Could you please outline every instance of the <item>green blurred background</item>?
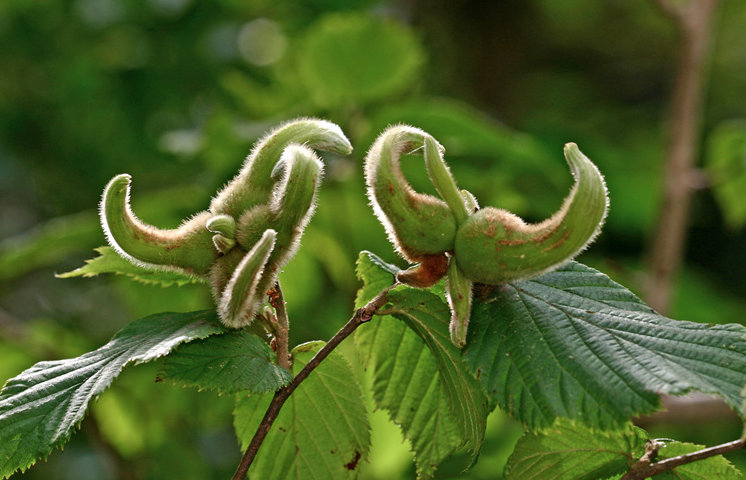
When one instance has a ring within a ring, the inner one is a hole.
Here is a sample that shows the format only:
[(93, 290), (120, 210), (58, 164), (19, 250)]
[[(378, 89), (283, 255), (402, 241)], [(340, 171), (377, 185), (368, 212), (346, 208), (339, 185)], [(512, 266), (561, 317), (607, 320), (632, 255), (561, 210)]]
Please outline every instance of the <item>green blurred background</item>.
[[(278, 123), (300, 116), (319, 116), (340, 124), (356, 148), (351, 157), (326, 156), (326, 173), (318, 210), (303, 239), (303, 248), (281, 277), (289, 308), (292, 344), (329, 337), (351, 316), (357, 284), (353, 268), (359, 251), (368, 249), (401, 266), (365, 199), (362, 160), (373, 140), (388, 124), (409, 123), (431, 132), (447, 149), (446, 157), (461, 186), (473, 192), (482, 204), (506, 208), (529, 220), (541, 220), (557, 209), (573, 182), (562, 156), (562, 144), (573, 140), (601, 168), (610, 188), (611, 210), (603, 235), (580, 260), (600, 269), (644, 297), (645, 256), (659, 213), (669, 100), (675, 69), (678, 37), (672, 23), (648, 0), (375, 1), (371, 0), (3, 0), (0, 4), (0, 383), (39, 361), (75, 356), (102, 345), (127, 322), (152, 313), (210, 308), (213, 300), (204, 285), (163, 288), (141, 285), (118, 276), (61, 280), (53, 275), (80, 267), (105, 240), (97, 221), (97, 204), (105, 183), (119, 172), (133, 175), (133, 209), (146, 221), (165, 228), (208, 206), (210, 196), (235, 174), (257, 138)], [(18, 478), (91, 479), (229, 479), (241, 456), (231, 429), (232, 398), (154, 383), (158, 363), (128, 369), (97, 402), (70, 444)], [(701, 125), (699, 164), (707, 186), (695, 195), (684, 270), (677, 286), (671, 317), (711, 323), (744, 322), (746, 248), (746, 84), (746, 1), (723, 0), (718, 14)], [(522, 428), (498, 413), (492, 415), (479, 464), (461, 477), (464, 458), (454, 458), (440, 467), (438, 478), (500, 479), (503, 466)], [(372, 461), (362, 470), (364, 479), (414, 478), (414, 468), (406, 444), (383, 412), (374, 412)], [(742, 427), (734, 416), (724, 420), (650, 425), (652, 434), (713, 445), (739, 437)], [(406, 162), (405, 171), (418, 190), (431, 192), (420, 161)], [(355, 362), (351, 342), (342, 349)]]

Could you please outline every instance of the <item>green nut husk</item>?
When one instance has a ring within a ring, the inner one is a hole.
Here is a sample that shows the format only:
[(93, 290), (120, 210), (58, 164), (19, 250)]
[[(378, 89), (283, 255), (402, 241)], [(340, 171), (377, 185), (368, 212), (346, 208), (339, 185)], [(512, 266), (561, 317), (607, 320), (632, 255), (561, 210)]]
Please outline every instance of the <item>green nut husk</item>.
[(466, 345), (466, 341), (473, 297), (472, 290), (473, 283), (462, 274), (455, 262), (451, 259), (448, 270), (446, 289), (446, 296), (451, 312), (451, 318), (449, 327), (451, 340), (453, 344), (462, 349)]
[(234, 270), (230, 279), (219, 297), (218, 312), (222, 323), (228, 327), (235, 328), (240, 328), (250, 324), (263, 305), (266, 292), (259, 287), (270, 256), (275, 246), (276, 231), (267, 229), (257, 243), (243, 257)]
[(315, 211), (316, 198), (323, 174), (323, 164), (311, 149), (300, 145), (289, 145), (282, 154), (283, 173), (279, 176), (268, 204), (256, 207), (250, 210), (239, 219), (236, 237), (238, 244), (245, 248), (255, 243), (265, 228), (274, 228), (277, 232), (276, 247), (270, 262), (278, 268), (283, 267), (297, 251), (303, 231)]
[(99, 210), (101, 223), (109, 244), (123, 257), (140, 266), (159, 269), (173, 269), (206, 278), (217, 254), (212, 241), (213, 234), (205, 227), (212, 216), (207, 212), (201, 212), (185, 222), (177, 229), (160, 229), (142, 222), (133, 213), (129, 204), (131, 177), (125, 173), (113, 178), (105, 187)]
[[(261, 241), (269, 228), (275, 232), (273, 239), (273, 249), (266, 261), (260, 276), (252, 287), (256, 292), (255, 302), (263, 302), (267, 291), (273, 288), (281, 269), (296, 254), (304, 228), (315, 211), (316, 197), (323, 174), (323, 164), (313, 151), (306, 147), (298, 145), (289, 145), (282, 154), (283, 173), (276, 176), (276, 184), (269, 203), (252, 208), (238, 219), (236, 231), (236, 246), (227, 254), (216, 262), (211, 277), (214, 292), (220, 304), (228, 302), (225, 297), (232, 279), (231, 275), (239, 266), (245, 252)], [(249, 317), (244, 316), (242, 321), (235, 320), (236, 315), (224, 319), (221, 309), (220, 317), (224, 324), (230, 327), (237, 328), (247, 325), (252, 319), (257, 310), (252, 310), (253, 314)]]
[(470, 192), (466, 190), (461, 190), (461, 194), (463, 198), (465, 204), (470, 215), (478, 211), (479, 207), (478, 202), (475, 196)]
[(130, 175), (118, 175), (105, 188), (100, 207), (101, 221), (109, 243), (125, 258), (144, 267), (160, 269), (174, 269), (210, 280), (221, 320), (228, 327), (238, 328), (249, 324), (264, 301), (266, 292), (275, 285), (280, 270), (296, 253), (303, 230), (314, 213), (317, 193), (323, 173), (323, 164), (311, 148), (348, 155), (353, 147), (337, 125), (318, 119), (300, 119), (281, 126), (271, 132), (258, 143), (245, 162), (241, 171), (213, 200), (209, 211), (201, 212), (176, 229), (164, 230), (143, 223), (132, 212), (129, 205)]
[(430, 177), (437, 191), (451, 210), (454, 216), (457, 226), (460, 226), (470, 214), (466, 204), (467, 201), (457, 187), (454, 179), (448, 167), (443, 159), (443, 149), (429, 134), (424, 141), (424, 154), (426, 167)]
[(216, 250), (222, 254), (226, 254), (230, 252), (234, 247), (236, 243), (235, 239), (224, 236), (220, 234), (217, 234), (212, 237), (213, 244)]
[(228, 215), (217, 215), (210, 218), (206, 225), (206, 228), (213, 233), (218, 233), (228, 238), (234, 238), (236, 231), (236, 220), (232, 217)]
[(292, 143), (306, 146), (313, 149), (346, 155), (352, 152), (352, 146), (340, 128), (335, 124), (323, 120), (303, 118), (285, 124), (268, 133), (254, 148), (246, 160), (240, 172), (212, 201), (210, 210), (214, 215), (225, 214), (237, 218), (244, 212), (251, 208), (268, 202), (276, 182), (273, 178), (273, 171), (285, 148)]
[(456, 230), (456, 218), (446, 202), (433, 196), (415, 192), (404, 177), (399, 164), (400, 156), (422, 148), (429, 135), (420, 129), (403, 125), (390, 127), (379, 136), (367, 155), (365, 168), (368, 197), (380, 222), (384, 225), (390, 240), (402, 257), (412, 263), (421, 262), (425, 257), (441, 255), (453, 249)]
[(534, 277), (556, 268), (581, 252), (593, 241), (599, 232), (607, 213), (608, 197), (604, 179), (596, 167), (578, 148), (574, 143), (568, 143), (563, 151), (576, 181), (569, 195), (558, 212), (550, 218), (538, 224), (527, 224), (517, 216), (504, 210), (489, 207), (481, 209), (469, 217), (459, 229), (455, 239), (454, 256), (457, 264), (462, 273), (473, 282), (492, 284), (500, 284)]

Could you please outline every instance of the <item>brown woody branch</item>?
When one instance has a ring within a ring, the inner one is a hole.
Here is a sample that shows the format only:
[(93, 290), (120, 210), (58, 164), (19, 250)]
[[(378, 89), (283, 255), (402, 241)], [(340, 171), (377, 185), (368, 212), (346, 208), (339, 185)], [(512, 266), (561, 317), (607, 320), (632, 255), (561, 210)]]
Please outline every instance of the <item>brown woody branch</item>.
[(277, 362), (279, 366), (287, 369), (291, 368), (289, 353), (289, 322), (283, 293), (279, 281), (275, 283), (274, 294), (271, 298), (271, 304), (274, 309), (277, 316), (277, 331), (275, 337), (277, 348)]
[(746, 448), (746, 439), (740, 439), (731, 442), (708, 448), (687, 454), (669, 458), (658, 462), (652, 462), (658, 451), (662, 445), (654, 440), (649, 442), (646, 446), (646, 451), (639, 461), (632, 465), (629, 470), (620, 480), (643, 480), (655, 475), (668, 471), (680, 466), (715, 456), (733, 452)]
[(698, 142), (702, 101), (713, 20), (719, 0), (690, 0), (684, 5), (668, 0), (654, 0), (660, 9), (675, 23), (680, 35), (680, 51), (671, 102), (669, 143), (666, 161), (663, 207), (650, 252), (650, 277), (647, 300), (652, 307), (665, 315), (669, 308), (672, 286), (682, 262), (692, 195), (698, 187), (698, 173), (695, 167), (695, 159), (699, 146)]

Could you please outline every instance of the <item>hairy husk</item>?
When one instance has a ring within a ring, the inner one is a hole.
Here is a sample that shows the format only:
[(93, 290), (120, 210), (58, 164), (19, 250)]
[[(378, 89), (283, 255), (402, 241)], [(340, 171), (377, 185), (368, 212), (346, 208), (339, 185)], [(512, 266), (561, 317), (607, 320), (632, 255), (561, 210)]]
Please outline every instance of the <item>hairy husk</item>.
[(263, 138), (252, 151), (239, 174), (213, 199), (209, 210), (197, 214), (176, 229), (158, 229), (139, 220), (129, 207), (130, 175), (124, 174), (114, 177), (105, 188), (100, 207), (101, 222), (108, 241), (120, 255), (133, 263), (146, 268), (176, 270), (210, 280), (221, 320), (226, 326), (238, 328), (249, 324), (264, 300), (267, 291), (273, 288), (280, 270), (297, 251), (303, 231), (315, 210), (316, 196), (323, 172), (323, 164), (311, 148), (343, 154), (351, 153), (351, 145), (338, 126), (327, 121), (302, 118), (280, 126)]
[(323, 165), (318, 157), (308, 148), (297, 145), (290, 145), (284, 150), (281, 161), (284, 170), (276, 177), (276, 184), (269, 203), (255, 207), (240, 217), (236, 229), (236, 247), (229, 253), (218, 260), (212, 270), (211, 280), (216, 299), (221, 305), (230, 301), (225, 299), (231, 288), (231, 283), (246, 254), (263, 240), (269, 230), (273, 230), (272, 240), (273, 248), (266, 258), (256, 282), (250, 283), (254, 296), (252, 302), (241, 302), (245, 309), (237, 314), (232, 310), (220, 310), (221, 319), (227, 326), (238, 328), (249, 324), (259, 309), (267, 291), (273, 288), (281, 269), (296, 253), (304, 229), (315, 210), (316, 197), (323, 173)]
[(430, 195), (415, 192), (402, 174), (399, 163), (401, 155), (422, 148), (425, 140), (429, 135), (418, 128), (401, 125), (389, 128), (379, 136), (367, 155), (365, 167), (368, 197), (377, 216), (385, 228), (390, 240), (400, 254), (411, 263), (421, 262), (427, 256), (440, 255), (453, 249), (453, 243), (456, 231), (456, 222), (452, 211), (444, 201)]
[(240, 173), (220, 191), (211, 204), (210, 209), (213, 214), (226, 214), (237, 217), (250, 208), (267, 202), (275, 185), (272, 173), (284, 150), (291, 144), (303, 145), (312, 149), (347, 155), (353, 150), (349, 141), (337, 125), (323, 120), (302, 118), (287, 123), (278, 127), (266, 135), (255, 147), (245, 161)]
[(123, 257), (140, 266), (158, 269), (174, 269), (205, 278), (217, 255), (212, 240), (213, 234), (205, 227), (211, 216), (208, 212), (202, 212), (191, 218), (175, 229), (160, 229), (144, 223), (135, 216), (129, 205), (131, 177), (125, 173), (113, 178), (105, 188), (99, 210), (101, 222), (109, 244)]
[(499, 284), (538, 276), (563, 264), (585, 249), (599, 233), (608, 210), (608, 198), (604, 179), (593, 163), (579, 151), (575, 143), (565, 145), (565, 155), (576, 182), (560, 210), (550, 218), (538, 224), (528, 224), (515, 215), (504, 210), (489, 207), (480, 210), (469, 217), (459, 229), (456, 236), (454, 254), (458, 267), (473, 282)]

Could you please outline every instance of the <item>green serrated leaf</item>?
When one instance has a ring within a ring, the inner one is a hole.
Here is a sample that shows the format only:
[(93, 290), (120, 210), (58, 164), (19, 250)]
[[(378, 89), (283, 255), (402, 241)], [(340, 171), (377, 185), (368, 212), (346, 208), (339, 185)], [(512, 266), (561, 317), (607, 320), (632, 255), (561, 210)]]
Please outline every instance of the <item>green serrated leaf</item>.
[(376, 406), (387, 411), (392, 421), (400, 427), (405, 438), (410, 441), (417, 468), (418, 477), (424, 479), (431, 478), (439, 464), (463, 443), (462, 435), (453, 417), (436, 362), (423, 340), (402, 322), (392, 317), (373, 318), (367, 326), (357, 329), (356, 342), (359, 352), (368, 351), (373, 352), (363, 361), (373, 372), (373, 395)]
[(378, 294), (395, 283), (395, 278), (397, 274), (401, 269), (385, 262), (379, 256), (367, 251), (361, 251), (356, 264), (356, 274), (358, 278), (364, 282), (362, 287), (358, 290), (355, 302), (356, 309), (364, 306)]
[[(341, 354), (333, 351), (291, 395), (281, 410), (259, 451), (250, 471), (250, 478), (259, 478), (268, 480), (303, 479), (335, 480), (356, 478), (360, 464), (367, 459), (370, 441), (370, 429), (360, 387), (350, 366)], [(238, 394), (235, 411), (235, 428), (243, 449), (248, 446), (271, 400), (269, 395), (246, 396)], [(323, 342), (312, 342), (295, 347), (292, 352), (294, 360), (293, 372), (297, 374), (323, 345)]]
[(743, 401), (739, 394), (746, 381), (746, 329), (739, 325), (709, 325), (668, 319), (657, 314), (626, 289), (599, 272), (581, 264), (572, 262), (554, 272), (529, 281), (495, 287), (491, 292), (482, 292), (475, 300), (465, 358), (473, 371), (477, 372), (492, 398), (505, 411), (532, 428), (550, 426), (557, 417), (578, 418), (595, 427), (614, 427), (624, 423), (630, 415), (651, 412), (659, 407), (659, 393), (680, 395), (695, 390), (720, 396), (744, 416)]
[[(358, 329), (356, 340), (362, 360), (374, 368), (374, 397), (378, 405), (388, 411), (395, 422), (401, 425), (404, 434), (412, 443), (419, 474), (426, 478), (432, 475), (438, 464), (458, 447), (466, 444), (475, 453), (479, 450), (483, 438), (487, 413), (487, 401), (481, 386), (462, 364), (460, 351), (451, 343), (448, 328), (450, 316), (441, 285), (432, 289), (434, 293), (401, 286), (388, 293), (392, 307), (384, 309), (403, 322), (387, 317), (373, 320), (366, 328)], [(358, 261), (358, 274), (366, 283), (359, 293), (358, 307), (393, 283), (397, 268), (385, 263), (369, 252), (362, 252)]]
[(644, 447), (649, 437), (645, 432), (631, 425), (627, 425), (622, 431), (597, 431), (566, 419), (559, 419), (553, 426), (545, 430), (526, 433), (518, 442), (506, 466), (506, 480), (593, 480), (607, 478), (627, 471), (632, 463), (644, 453)]
[(194, 341), (180, 347), (169, 355), (159, 375), (158, 379), (203, 389), (213, 389), (223, 394), (230, 394), (243, 391), (253, 394), (260, 394), (277, 390), (291, 382), (293, 377), (289, 371), (275, 364), (276, 356), (269, 346), (259, 337), (243, 329)]
[[(506, 480), (589, 480), (621, 478), (645, 452), (645, 446), (650, 437), (646, 432), (630, 424), (617, 431), (600, 431), (567, 419), (558, 419), (552, 427), (539, 431), (526, 433), (518, 442), (506, 466)], [(690, 480), (740, 480), (744, 477), (721, 455), (683, 465), (668, 472), (657, 474), (655, 478)], [(704, 446), (675, 442), (664, 443), (654, 460), (656, 462), (704, 449)]]
[(53, 449), (65, 443), (84, 416), (90, 400), (101, 394), (119, 374), (126, 365), (146, 363), (167, 354), (179, 344), (225, 331), (212, 310), (180, 314), (166, 313), (153, 315), (130, 323), (121, 330), (103, 347), (73, 359), (40, 362), (7, 382), (0, 393), (0, 476), (6, 478), (19, 469), (26, 469), (39, 459), (47, 456)]
[(86, 261), (86, 265), (70, 272), (56, 275), (59, 278), (90, 277), (105, 273), (121, 274), (146, 284), (156, 284), (164, 287), (174, 285), (182, 285), (190, 283), (201, 283), (205, 281), (200, 278), (175, 271), (157, 270), (149, 269), (135, 265), (123, 258), (111, 247), (104, 246), (94, 249), (99, 253), (98, 257)]
[(393, 306), (380, 312), (392, 315), (402, 320), (421, 337), (433, 355), (441, 375), (453, 417), (462, 432), (465, 446), (469, 448), (474, 455), (478, 454), (482, 444), (486, 427), (486, 421), (489, 410), (487, 396), (483, 387), (462, 359), (462, 352), (451, 343), (449, 330), (450, 312), (448, 305), (436, 294), (402, 285), (390, 291), (388, 297)]
[[(410, 441), (416, 464), (419, 478), (431, 478), (439, 464), (462, 444), (462, 436), (451, 415), (451, 411), (436, 362), (423, 340), (402, 322), (392, 317), (386, 316), (375, 318), (362, 328), (357, 329), (355, 336), (357, 351), (366, 368), (371, 368), (373, 375), (373, 396), (377, 407), (387, 410), (392, 421), (401, 427), (404, 437)], [(385, 288), (391, 285), (398, 269), (384, 262), (370, 252), (363, 252), (358, 259), (357, 274), (366, 281), (358, 294), (357, 307), (362, 306)]]

